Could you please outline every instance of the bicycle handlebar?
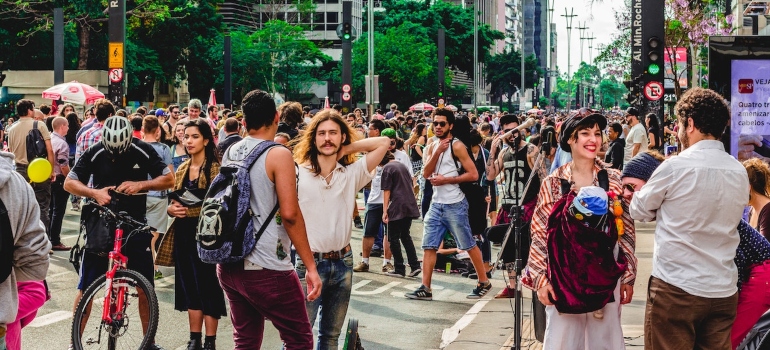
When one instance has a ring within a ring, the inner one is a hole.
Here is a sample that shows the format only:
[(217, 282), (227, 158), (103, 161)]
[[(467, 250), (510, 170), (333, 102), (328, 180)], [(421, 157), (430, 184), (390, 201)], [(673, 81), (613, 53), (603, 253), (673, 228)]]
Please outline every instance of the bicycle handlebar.
[(104, 214), (108, 216), (112, 219), (118, 221), (121, 223), (126, 223), (139, 228), (138, 230), (143, 231), (153, 231), (152, 227), (144, 223), (138, 221), (134, 219), (127, 214), (123, 214), (121, 211), (117, 213), (108, 208), (98, 204), (95, 200), (89, 198), (86, 199), (86, 203), (94, 206), (98, 209)]

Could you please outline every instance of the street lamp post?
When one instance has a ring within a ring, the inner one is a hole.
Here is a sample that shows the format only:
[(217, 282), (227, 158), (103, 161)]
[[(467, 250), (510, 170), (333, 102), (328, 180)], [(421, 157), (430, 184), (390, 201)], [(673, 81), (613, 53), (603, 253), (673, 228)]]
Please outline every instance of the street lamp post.
[(373, 28), (374, 16), (374, 0), (368, 0), (367, 27), (367, 32), (368, 40), (367, 38), (368, 50), (368, 69), (369, 81), (368, 79), (369, 91), (368, 110), (368, 114), (370, 121), (374, 113), (374, 96), (375, 94), (374, 85), (374, 32)]
[(571, 87), (571, 36), (572, 24), (573, 18), (578, 16), (574, 14), (574, 9), (573, 7), (568, 14), (566, 7), (565, 9), (565, 14), (561, 16), (566, 18), (567, 26), (567, 40), (568, 60), (567, 64), (568, 74), (567, 73), (568, 94), (567, 111), (571, 110), (571, 102), (572, 98)]

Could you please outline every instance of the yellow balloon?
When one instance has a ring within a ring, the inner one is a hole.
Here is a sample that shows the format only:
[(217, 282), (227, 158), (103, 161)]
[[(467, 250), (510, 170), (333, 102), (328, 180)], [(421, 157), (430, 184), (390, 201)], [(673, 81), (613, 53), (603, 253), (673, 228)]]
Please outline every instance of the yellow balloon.
[(41, 183), (51, 178), (52, 170), (52, 166), (48, 160), (42, 158), (38, 158), (31, 161), (29, 165), (27, 170), (28, 176), (31, 182), (37, 183)]

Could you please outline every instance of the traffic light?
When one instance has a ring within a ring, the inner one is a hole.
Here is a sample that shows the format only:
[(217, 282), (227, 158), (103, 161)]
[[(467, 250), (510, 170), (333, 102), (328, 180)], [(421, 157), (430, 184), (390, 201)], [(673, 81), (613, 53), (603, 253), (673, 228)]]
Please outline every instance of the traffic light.
[(345, 40), (351, 40), (352, 36), (352, 26), (350, 22), (344, 22), (342, 28), (342, 39)]
[(648, 61), (646, 66), (645, 73), (649, 75), (651, 80), (658, 81), (662, 81), (662, 79), (657, 79), (660, 74), (662, 70), (662, 66), (663, 50), (664, 45), (661, 39), (656, 36), (650, 37), (647, 42), (648, 50), (647, 57)]
[(438, 86), (438, 96), (439, 98), (443, 98), (444, 96), (444, 83), (439, 83)]

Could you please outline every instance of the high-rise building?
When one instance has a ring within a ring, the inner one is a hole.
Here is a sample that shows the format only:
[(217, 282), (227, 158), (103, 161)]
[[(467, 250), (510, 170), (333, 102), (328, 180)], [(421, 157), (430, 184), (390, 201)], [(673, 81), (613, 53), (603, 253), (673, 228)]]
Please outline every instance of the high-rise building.
[[(342, 23), (342, 0), (314, 0), (315, 8), (314, 12), (306, 14), (300, 13), (295, 6), (285, 0), (226, 0), (219, 8), (220, 13), (224, 16), (226, 22), (239, 26), (256, 30), (260, 29), (266, 23), (271, 20), (278, 19), (293, 24), (302, 25), (305, 29), (305, 37), (309, 40), (314, 41), (323, 52), (337, 61), (341, 59), (342, 51), (342, 42), (337, 35), (336, 31), (338, 26)], [(352, 25), (360, 37), (362, 30), (362, 0), (351, 0), (353, 4), (352, 11)]]
[(758, 35), (770, 35), (770, 29), (768, 17), (770, 17), (770, 3), (763, 1), (739, 0), (730, 0), (728, 4), (730, 11), (733, 15), (733, 23), (734, 35), (752, 35), (754, 17), (758, 20)]

